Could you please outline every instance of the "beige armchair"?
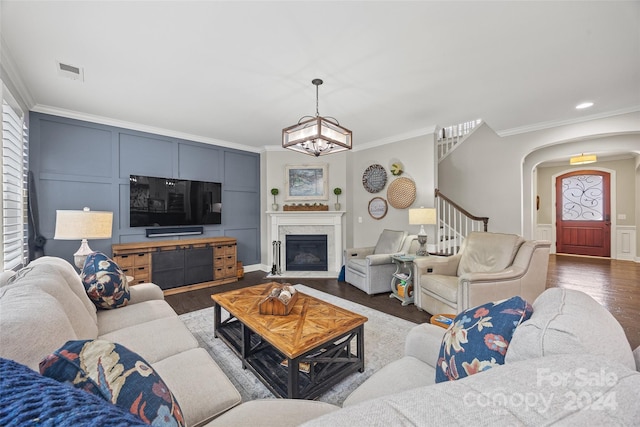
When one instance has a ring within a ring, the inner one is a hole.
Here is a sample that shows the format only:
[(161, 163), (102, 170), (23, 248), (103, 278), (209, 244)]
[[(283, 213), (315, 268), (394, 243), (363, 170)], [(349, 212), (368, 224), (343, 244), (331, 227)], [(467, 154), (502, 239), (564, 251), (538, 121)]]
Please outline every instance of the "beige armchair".
[(391, 258), (392, 254), (405, 253), (403, 254), (415, 253), (418, 247), (417, 235), (409, 235), (404, 231), (385, 230), (381, 234), (376, 245), (371, 247), (350, 248), (345, 251), (345, 281), (370, 295), (385, 292), (391, 292), (391, 279), (396, 267)]
[(482, 232), (472, 232), (464, 240), (460, 250), (456, 255), (448, 257), (433, 256), (414, 260), (414, 279), (416, 294), (416, 305), (431, 314), (442, 313), (457, 314), (465, 309), (491, 301), (499, 300), (518, 295), (532, 303), (545, 289), (550, 241), (527, 241), (518, 235)]

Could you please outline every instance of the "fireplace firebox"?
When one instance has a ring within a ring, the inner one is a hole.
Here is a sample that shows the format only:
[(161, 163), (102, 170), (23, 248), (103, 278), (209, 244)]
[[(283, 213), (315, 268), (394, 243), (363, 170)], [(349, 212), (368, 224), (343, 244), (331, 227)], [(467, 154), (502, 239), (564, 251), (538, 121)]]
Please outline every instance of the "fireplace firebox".
[(327, 235), (308, 235), (297, 234), (293, 235), (286, 235), (285, 247), (286, 267), (286, 271), (328, 271)]

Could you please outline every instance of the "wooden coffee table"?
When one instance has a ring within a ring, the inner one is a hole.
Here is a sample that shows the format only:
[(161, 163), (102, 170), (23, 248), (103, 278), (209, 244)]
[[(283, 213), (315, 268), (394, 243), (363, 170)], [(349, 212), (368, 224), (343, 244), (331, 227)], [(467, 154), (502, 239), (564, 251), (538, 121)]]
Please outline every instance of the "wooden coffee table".
[[(364, 371), (364, 324), (368, 319), (362, 316), (300, 292), (297, 300), (290, 313), (285, 316), (259, 314), (259, 303), (268, 295), (271, 287), (278, 284), (274, 282), (212, 295), (214, 303), (215, 321), (215, 335), (222, 340), (241, 358), (243, 368), (250, 370), (278, 397), (313, 399), (350, 374)], [(230, 314), (223, 320), (221, 307)]]

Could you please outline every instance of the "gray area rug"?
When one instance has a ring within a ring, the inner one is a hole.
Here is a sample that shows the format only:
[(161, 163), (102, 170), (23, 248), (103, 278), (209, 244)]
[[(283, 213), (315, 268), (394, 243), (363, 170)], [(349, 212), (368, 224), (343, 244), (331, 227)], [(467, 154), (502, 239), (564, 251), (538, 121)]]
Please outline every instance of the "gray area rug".
[[(320, 396), (317, 400), (341, 406), (344, 399), (373, 373), (392, 361), (402, 357), (404, 350), (404, 340), (409, 330), (416, 324), (302, 285), (295, 285), (298, 290), (302, 292), (367, 317), (369, 321), (365, 322), (365, 371), (361, 373), (357, 372), (344, 379), (327, 392)], [(212, 357), (236, 387), (245, 401), (263, 398), (273, 398), (274, 396), (249, 370), (243, 370), (239, 358), (220, 340), (214, 337), (213, 327), (214, 317), (214, 311), (212, 307), (178, 316), (197, 339), (201, 347), (207, 350)]]

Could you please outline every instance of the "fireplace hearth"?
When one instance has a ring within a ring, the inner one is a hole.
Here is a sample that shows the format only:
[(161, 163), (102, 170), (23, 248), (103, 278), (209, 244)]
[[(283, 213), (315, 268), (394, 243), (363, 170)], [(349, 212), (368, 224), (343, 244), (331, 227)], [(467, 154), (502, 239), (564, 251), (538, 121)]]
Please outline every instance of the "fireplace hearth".
[(286, 235), (285, 243), (286, 271), (328, 271), (328, 265), (327, 235), (294, 234), (296, 235)]
[[(283, 212), (268, 212), (270, 226), (267, 235), (268, 241), (281, 241), (281, 272), (276, 276), (287, 277), (317, 277), (322, 278), (337, 277), (343, 264), (343, 253), (344, 243), (342, 218), (346, 212), (341, 211)], [(286, 271), (286, 238), (290, 235), (327, 235), (327, 271), (302, 270)], [(270, 269), (274, 262), (274, 255), (269, 250), (268, 265)]]

